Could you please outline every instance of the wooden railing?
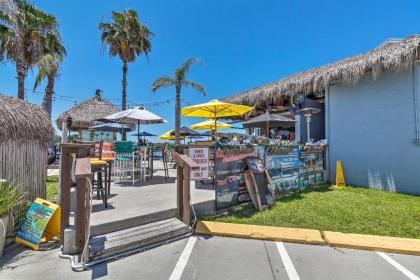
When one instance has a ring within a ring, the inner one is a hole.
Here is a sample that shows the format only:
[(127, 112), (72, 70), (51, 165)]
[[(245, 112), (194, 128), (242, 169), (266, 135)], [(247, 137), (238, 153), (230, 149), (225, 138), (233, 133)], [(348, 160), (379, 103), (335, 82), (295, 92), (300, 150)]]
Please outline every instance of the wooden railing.
[(199, 167), (192, 159), (185, 154), (180, 154), (174, 150), (173, 156), (177, 165), (177, 215), (185, 224), (190, 225), (190, 171), (198, 169)]
[[(82, 249), (85, 243), (88, 224), (87, 213), (90, 201), (89, 184), (88, 180), (91, 178), (91, 171), (90, 160), (87, 156), (92, 145), (88, 144), (62, 144), (61, 149), (60, 178), (60, 193), (61, 223), (60, 229), (61, 237), (61, 245), (64, 241), (64, 231), (69, 225), (71, 205), (71, 189), (73, 184), (72, 175), (73, 166), (74, 168), (74, 175), (77, 183), (76, 190), (76, 213), (75, 217), (76, 239), (76, 246), (81, 249)], [(73, 165), (73, 158), (76, 157), (76, 163), (75, 167)]]

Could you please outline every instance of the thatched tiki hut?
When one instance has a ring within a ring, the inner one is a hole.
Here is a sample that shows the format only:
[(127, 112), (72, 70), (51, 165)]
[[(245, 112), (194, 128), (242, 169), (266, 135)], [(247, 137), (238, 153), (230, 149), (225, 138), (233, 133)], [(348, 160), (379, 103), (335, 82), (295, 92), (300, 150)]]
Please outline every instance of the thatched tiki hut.
[[(264, 108), (275, 106), (294, 99), (299, 96), (303, 96), (305, 100), (304, 106), (318, 108), (322, 110), (311, 123), (311, 133), (319, 132), (315, 140), (325, 138), (328, 142), (328, 155), (327, 166), (330, 183), (335, 183), (336, 161), (341, 159), (347, 185), (366, 186), (380, 189), (415, 194), (420, 194), (420, 101), (420, 35), (414, 35), (403, 39), (390, 39), (370, 51), (283, 78), (279, 80), (241, 92), (230, 97), (225, 101)], [(298, 134), (304, 135), (305, 120), (296, 114), (296, 136), (299, 140)]]
[(0, 95), (0, 179), (4, 179), (10, 183), (15, 184), (28, 194), (28, 198), (32, 200), (37, 197), (45, 198), (46, 192), (47, 163), (49, 142), (53, 139), (54, 130), (48, 117), (47, 112), (38, 106), (13, 97)]
[(80, 136), (89, 134), (88, 128), (96, 123), (95, 120), (99, 119), (119, 111), (117, 107), (101, 97), (101, 91), (98, 89), (93, 97), (78, 104), (68, 110), (64, 112), (57, 118), (56, 123), (58, 128), (62, 129), (63, 122), (65, 123), (68, 117), (72, 117), (72, 125), (70, 128), (70, 130), (78, 132)]

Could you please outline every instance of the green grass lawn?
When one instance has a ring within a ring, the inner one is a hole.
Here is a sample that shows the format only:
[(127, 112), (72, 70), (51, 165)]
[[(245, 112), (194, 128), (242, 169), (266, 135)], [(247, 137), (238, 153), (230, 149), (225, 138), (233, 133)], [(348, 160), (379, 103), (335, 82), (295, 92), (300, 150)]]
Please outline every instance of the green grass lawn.
[(46, 195), (46, 199), (51, 202), (56, 202), (57, 198), (58, 190), (58, 176), (48, 176), (47, 178)]
[(391, 236), (413, 238), (420, 238), (420, 196), (416, 196), (394, 193), (371, 189), (350, 187), (340, 190), (327, 187), (320, 187), (314, 189), (297, 193), (287, 197), (280, 197), (277, 201), (275, 206), (262, 212), (256, 212), (251, 204), (240, 205), (231, 209), (228, 213), (212, 217), (202, 218), (206, 220), (232, 223), (277, 226), (284, 227), (307, 228), (329, 231), (333, 231)]

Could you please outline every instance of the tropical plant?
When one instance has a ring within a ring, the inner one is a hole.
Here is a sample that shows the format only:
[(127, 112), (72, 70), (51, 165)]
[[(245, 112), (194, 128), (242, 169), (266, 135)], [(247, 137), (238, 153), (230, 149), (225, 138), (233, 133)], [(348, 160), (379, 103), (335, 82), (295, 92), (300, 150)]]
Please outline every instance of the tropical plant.
[(45, 88), (45, 92), (43, 97), (42, 106), (48, 113), (49, 118), (51, 119), (52, 107), (52, 102), (54, 91), (55, 78), (58, 74), (60, 66), (66, 54), (66, 51), (62, 43), (58, 30), (54, 30), (46, 35), (43, 39), (44, 54), (37, 63), (38, 69), (38, 73), (34, 85), (33, 90), (34, 92), (37, 88), (46, 77), (47, 81), (47, 84)]
[(173, 86), (175, 87), (176, 96), (175, 109), (175, 146), (179, 146), (180, 142), (181, 113), (181, 93), (182, 87), (193, 88), (205, 96), (205, 91), (202, 85), (190, 80), (187, 80), (186, 77), (193, 63), (199, 63), (201, 59), (195, 58), (189, 58), (178, 68), (175, 69), (173, 77), (163, 76), (154, 81), (151, 88), (153, 92), (156, 92), (158, 89)]
[[(122, 92), (122, 100), (121, 109), (126, 111), (127, 95), (126, 91), (127, 83), (128, 62), (134, 62), (137, 57), (141, 55), (148, 57), (151, 50), (151, 40), (153, 33), (148, 29), (146, 25), (139, 20), (137, 12), (130, 9), (128, 9), (121, 13), (116, 11), (112, 12), (112, 22), (101, 22), (99, 26), (101, 33), (101, 38), (104, 49), (109, 48), (109, 56), (118, 56), (123, 63)], [(124, 131), (122, 138), (126, 141), (126, 135)]]
[(21, 204), (24, 203), (24, 194), (19, 192), (16, 186), (12, 185), (9, 185), (5, 183), (0, 183), (0, 217), (4, 215), (9, 213), (9, 212), (12, 208)]
[(43, 54), (43, 39), (51, 30), (55, 30), (57, 25), (55, 17), (40, 10), (25, 0), (15, 0), (7, 3), (11, 4), (9, 9), (3, 9), (0, 6), (0, 61), (5, 59), (15, 63), (18, 83), (18, 98), (24, 99), (25, 93), (25, 79), (29, 69), (33, 68)]

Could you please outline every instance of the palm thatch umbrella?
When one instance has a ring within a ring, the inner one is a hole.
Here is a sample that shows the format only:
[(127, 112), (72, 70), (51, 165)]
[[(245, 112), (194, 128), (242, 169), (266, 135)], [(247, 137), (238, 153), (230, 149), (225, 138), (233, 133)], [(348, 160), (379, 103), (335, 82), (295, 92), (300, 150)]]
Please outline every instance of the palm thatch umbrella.
[(66, 121), (67, 117), (72, 117), (72, 125), (69, 129), (81, 132), (79, 131), (86, 129), (95, 124), (97, 120), (106, 116), (110, 114), (118, 112), (118, 108), (110, 103), (110, 102), (102, 98), (99, 91), (97, 91), (94, 97), (91, 98), (76, 105), (68, 110), (64, 112), (57, 118), (56, 123), (58, 128), (61, 129), (61, 124)]
[(395, 72), (410, 68), (420, 57), (420, 35), (413, 35), (401, 40), (390, 40), (386, 41), (374, 49), (365, 53), (357, 55), (329, 64), (292, 75), (271, 83), (253, 88), (244, 92), (238, 93), (228, 98), (224, 99), (225, 102), (262, 107), (279, 103), (286, 96), (292, 96), (299, 93), (307, 95), (313, 94), (317, 97), (323, 97), (327, 86), (333, 84), (340, 84), (345, 85), (354, 84), (366, 77), (370, 77), (374, 80), (386, 73)]

